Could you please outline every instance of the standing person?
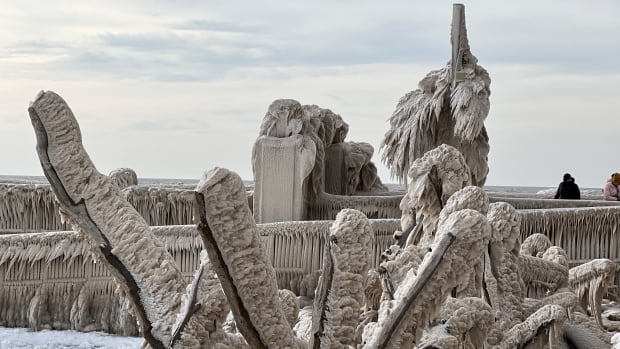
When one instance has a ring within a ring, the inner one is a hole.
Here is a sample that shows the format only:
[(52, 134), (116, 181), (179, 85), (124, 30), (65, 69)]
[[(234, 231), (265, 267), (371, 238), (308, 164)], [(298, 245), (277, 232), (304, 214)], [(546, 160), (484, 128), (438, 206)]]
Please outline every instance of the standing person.
[(580, 190), (578, 186), (575, 182), (575, 179), (568, 173), (563, 174), (563, 181), (559, 185), (556, 193), (554, 199), (580, 199)]
[(618, 195), (619, 191), (618, 187), (620, 186), (620, 173), (613, 173), (610, 179), (608, 179), (603, 189), (604, 200), (611, 201), (616, 201), (620, 200)]

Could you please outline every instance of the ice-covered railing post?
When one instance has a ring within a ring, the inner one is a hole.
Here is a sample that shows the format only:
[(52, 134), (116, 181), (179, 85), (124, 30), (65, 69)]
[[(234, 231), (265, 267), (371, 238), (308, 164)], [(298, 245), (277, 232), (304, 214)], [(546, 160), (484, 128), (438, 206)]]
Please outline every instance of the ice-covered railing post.
[(257, 223), (303, 220), (311, 216), (309, 208), (320, 211), (324, 194), (350, 195), (356, 192), (367, 192), (373, 190), (386, 190), (377, 175), (377, 168), (371, 160), (374, 150), (370, 144), (361, 142), (344, 142), (349, 127), (340, 116), (327, 109), (321, 108), (315, 105), (302, 105), (297, 101), (289, 99), (279, 99), (272, 103), (263, 119), (258, 137), (253, 148), (253, 166), (255, 186), (253, 199), (254, 216)]
[(270, 106), (261, 127), (260, 135), (254, 144), (253, 153), (253, 166), (255, 186), (253, 200), (254, 218), (259, 223), (265, 223), (283, 221), (296, 221), (305, 219), (306, 207), (304, 192), (307, 178), (315, 164), (316, 146), (310, 139), (301, 135), (303, 112), (300, 104), (293, 100), (276, 100)]
[(383, 162), (390, 168), (392, 175), (404, 183), (407, 173), (412, 163), (430, 150), (442, 144), (447, 144), (455, 147), (463, 154), (471, 171), (471, 177), (473, 185), (484, 186), (488, 172), (487, 156), (489, 152), (488, 136), (484, 126), (484, 122), (489, 112), (490, 78), (486, 70), (477, 64), (477, 58), (471, 53), (466, 31), (464, 8), (463, 4), (454, 4), (451, 36), (452, 58), (445, 68), (432, 71), (418, 83), (418, 89), (410, 92), (400, 99), (390, 119), (390, 129), (386, 133), (381, 145)]

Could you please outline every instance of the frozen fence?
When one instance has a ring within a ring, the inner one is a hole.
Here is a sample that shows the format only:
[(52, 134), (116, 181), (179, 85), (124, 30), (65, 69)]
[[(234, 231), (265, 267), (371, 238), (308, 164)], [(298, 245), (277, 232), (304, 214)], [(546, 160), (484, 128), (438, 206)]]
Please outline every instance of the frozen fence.
[[(73, 231), (0, 235), (0, 327), (29, 327), (35, 329), (73, 329), (83, 331), (95, 330), (126, 335), (138, 335), (135, 320), (129, 315), (127, 302), (118, 295), (115, 283), (108, 271), (99, 263), (92, 260), (88, 243)], [(263, 236), (264, 246), (275, 267), (279, 287), (291, 289), (298, 294), (312, 295), (316, 285), (331, 221), (274, 223), (259, 225), (259, 232)], [(152, 227), (154, 233), (161, 239), (188, 281), (198, 266), (202, 242), (194, 225)], [(399, 220), (373, 220), (371, 224), (376, 237), (373, 253), (374, 265), (378, 263), (382, 251), (392, 243), (392, 234), (399, 226)]]
[(6, 184), (0, 183), (0, 234), (7, 233), (42, 231), (67, 230), (66, 224), (61, 222), (55, 197), (48, 184)]
[[(0, 234), (15, 233), (25, 233), (51, 231), (63, 231), (70, 228), (62, 222), (54, 195), (49, 184), (6, 184), (0, 183)], [(194, 191), (189, 189), (170, 188), (139, 186), (131, 186), (122, 191), (125, 198), (142, 216), (149, 225), (156, 226), (193, 224)], [(251, 208), (251, 196), (249, 202)]]
[[(128, 314), (126, 301), (117, 295), (114, 281), (106, 269), (92, 260), (88, 244), (75, 232), (64, 232), (4, 235), (0, 237), (0, 326), (65, 329), (74, 329), (84, 331), (97, 330), (126, 335), (137, 334), (135, 323)], [(522, 210), (521, 234), (524, 238), (535, 233), (542, 233), (549, 237), (552, 243), (566, 249), (571, 267), (596, 258), (607, 258), (620, 263), (617, 232), (620, 221), (620, 208), (612, 207), (588, 208), (537, 210)], [(266, 251), (275, 268), (279, 287), (290, 289), (300, 295), (312, 295), (316, 285), (331, 221), (305, 221), (262, 224), (258, 226)], [(199, 264), (199, 254), (203, 244), (194, 225), (158, 226), (151, 228), (164, 243), (188, 281)], [(373, 265), (378, 266), (381, 254), (392, 242), (392, 234), (401, 225), (397, 219), (370, 220), (375, 236), (373, 251)]]
[(308, 207), (308, 218), (312, 220), (330, 220), (335, 219), (336, 215), (344, 208), (353, 208), (362, 212), (370, 219), (393, 219), (400, 218), (401, 212), (399, 205), (403, 197), (402, 195), (384, 196), (352, 196), (334, 195), (323, 193), (318, 197), (317, 202)]
[(491, 203), (496, 202), (505, 202), (513, 206), (518, 210), (529, 209), (541, 209), (562, 208), (595, 207), (609, 207), (611, 206), (620, 207), (620, 201), (587, 200), (559, 200), (543, 198), (508, 197), (489, 196), (489, 200)]

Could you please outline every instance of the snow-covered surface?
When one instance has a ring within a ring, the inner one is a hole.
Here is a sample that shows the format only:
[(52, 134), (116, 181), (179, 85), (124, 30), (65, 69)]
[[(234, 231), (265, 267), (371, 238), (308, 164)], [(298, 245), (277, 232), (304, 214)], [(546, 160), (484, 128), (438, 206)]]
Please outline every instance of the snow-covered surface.
[[(128, 337), (116, 336), (98, 332), (83, 333), (74, 331), (63, 331), (43, 330), (38, 332), (34, 332), (23, 328), (10, 328), (0, 327), (0, 349), (139, 349), (143, 339), (140, 337)], [(612, 338), (613, 349), (620, 349), (620, 333), (616, 333)]]
[(8, 328), (0, 327), (0, 349), (102, 349), (138, 349), (143, 341), (142, 337), (124, 337), (111, 335), (99, 332), (82, 333), (74, 331), (63, 331), (43, 330), (39, 332), (35, 332), (22, 328)]

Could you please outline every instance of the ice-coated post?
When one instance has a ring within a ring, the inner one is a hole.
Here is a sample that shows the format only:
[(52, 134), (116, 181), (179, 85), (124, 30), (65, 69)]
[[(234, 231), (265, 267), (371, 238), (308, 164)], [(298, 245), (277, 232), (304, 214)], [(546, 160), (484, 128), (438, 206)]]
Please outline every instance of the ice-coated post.
[[(300, 134), (289, 137), (281, 138), (263, 136), (259, 137), (254, 146), (254, 176), (255, 184), (253, 200), (253, 213), (256, 223), (266, 223), (288, 221), (297, 221), (305, 219), (306, 207), (304, 196), (304, 182), (313, 165), (314, 151), (310, 156), (306, 155), (307, 150), (303, 146), (303, 138)], [(307, 163), (311, 159), (311, 164)]]
[(463, 4), (453, 4), (453, 10), (451, 32), (451, 40), (452, 52), (451, 61), (452, 85), (454, 88), (455, 84), (463, 79), (459, 76), (459, 72), (462, 68), (462, 57), (465, 46), (468, 46), (465, 25), (465, 12)]

